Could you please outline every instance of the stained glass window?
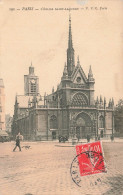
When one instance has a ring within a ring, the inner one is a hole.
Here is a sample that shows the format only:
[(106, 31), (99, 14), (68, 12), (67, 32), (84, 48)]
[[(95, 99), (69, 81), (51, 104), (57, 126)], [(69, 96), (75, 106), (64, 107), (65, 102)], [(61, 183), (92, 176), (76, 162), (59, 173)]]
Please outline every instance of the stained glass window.
[(50, 129), (57, 129), (57, 119), (55, 115), (52, 115), (50, 119)]
[(99, 128), (104, 128), (104, 118), (105, 117), (101, 116), (99, 118)]
[(77, 93), (76, 96), (75, 94), (72, 100), (71, 106), (76, 107), (83, 106), (84, 105), (88, 105), (87, 101), (88, 103), (86, 96), (85, 95), (81, 93)]

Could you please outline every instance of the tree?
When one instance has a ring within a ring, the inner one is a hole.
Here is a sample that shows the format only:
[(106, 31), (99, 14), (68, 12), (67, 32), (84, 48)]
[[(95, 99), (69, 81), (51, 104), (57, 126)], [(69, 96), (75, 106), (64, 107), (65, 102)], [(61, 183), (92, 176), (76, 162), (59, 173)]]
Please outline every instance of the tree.
[(118, 136), (123, 136), (123, 99), (120, 99), (118, 102), (118, 103), (115, 108), (114, 115), (114, 119), (115, 131), (115, 135)]

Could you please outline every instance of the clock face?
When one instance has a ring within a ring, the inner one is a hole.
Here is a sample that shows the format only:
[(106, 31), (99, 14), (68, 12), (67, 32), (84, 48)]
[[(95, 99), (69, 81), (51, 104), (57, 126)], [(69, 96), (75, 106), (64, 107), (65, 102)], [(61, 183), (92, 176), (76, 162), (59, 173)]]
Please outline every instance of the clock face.
[(32, 78), (31, 83), (35, 84), (36, 81), (33, 79)]

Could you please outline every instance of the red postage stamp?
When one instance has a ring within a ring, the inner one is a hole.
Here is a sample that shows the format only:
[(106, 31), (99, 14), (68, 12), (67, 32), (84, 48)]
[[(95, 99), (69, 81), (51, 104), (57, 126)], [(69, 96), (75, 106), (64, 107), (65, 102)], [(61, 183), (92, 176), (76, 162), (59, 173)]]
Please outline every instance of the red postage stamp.
[(81, 177), (82, 176), (93, 174), (104, 172), (106, 172), (106, 168), (105, 164), (104, 159), (102, 148), (101, 142), (99, 141), (91, 143), (89, 143), (80, 145), (76, 145), (76, 149), (78, 161), (80, 173)]

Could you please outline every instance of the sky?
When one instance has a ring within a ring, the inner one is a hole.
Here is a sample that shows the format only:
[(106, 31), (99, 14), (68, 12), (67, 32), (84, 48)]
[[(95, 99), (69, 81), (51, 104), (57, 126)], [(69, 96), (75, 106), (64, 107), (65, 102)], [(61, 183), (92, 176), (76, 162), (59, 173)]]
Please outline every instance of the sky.
[[(24, 75), (28, 74), (28, 70), (31, 63), (35, 68), (35, 73), (39, 78), (39, 87), (41, 95), (45, 93), (50, 94), (54, 85), (55, 90), (60, 82), (67, 56), (66, 52), (68, 45), (69, 15), (69, 10), (56, 10), (54, 8), (76, 8), (79, 10), (71, 10), (73, 46), (75, 50), (75, 60), (77, 63), (77, 57), (79, 54), (80, 63), (87, 77), (89, 68), (91, 65), (95, 82), (95, 100), (97, 96), (107, 97), (107, 104), (110, 98), (114, 97), (115, 105), (119, 99), (123, 98), (123, 33), (123, 0), (111, 1), (94, 0), (92, 1), (87, 0), (65, 1), (32, 1), (34, 0), (20, 1), (12, 0), (11, 3), (6, 0), (5, 1), (1, 0), (0, 3), (0, 77), (4, 79), (6, 102), (6, 114), (10, 113), (12, 116), (14, 110), (15, 94), (22, 95), (24, 94)], [(11, 7), (16, 9), (14, 11), (10, 11)], [(31, 7), (32, 10), (27, 10), (27, 7)], [(48, 8), (53, 8), (54, 10), (48, 10)]]

